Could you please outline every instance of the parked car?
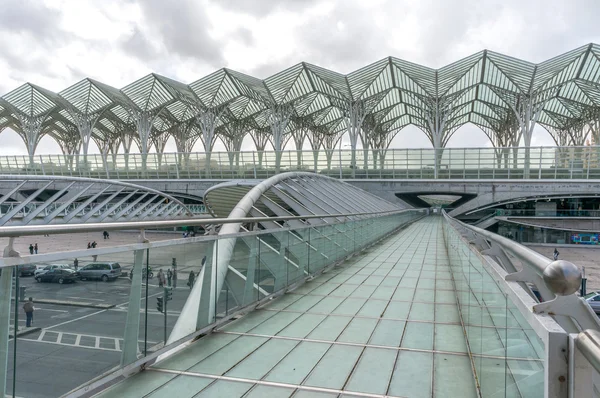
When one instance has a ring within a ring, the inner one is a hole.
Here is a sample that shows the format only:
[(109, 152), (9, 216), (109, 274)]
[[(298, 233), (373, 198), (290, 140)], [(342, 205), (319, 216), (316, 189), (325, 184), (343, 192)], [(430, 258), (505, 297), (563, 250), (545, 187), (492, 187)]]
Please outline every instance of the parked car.
[(19, 272), (19, 276), (26, 276), (35, 275), (36, 267), (36, 265), (32, 264), (26, 264), (22, 265), (19, 265), (18, 268)]
[(600, 312), (600, 292), (591, 292), (583, 297), (583, 298), (590, 306), (595, 313), (599, 314)]
[(114, 280), (121, 276), (122, 271), (119, 263), (113, 262), (94, 262), (96, 263), (91, 263), (79, 269), (77, 273), (78, 277), (83, 280), (90, 279), (100, 279), (104, 281)]
[(42, 274), (38, 274), (35, 278), (37, 282), (50, 282), (62, 284), (65, 283), (72, 283), (76, 281), (77, 277), (75, 271), (69, 269), (65, 269), (55, 268), (48, 271)]
[(69, 264), (47, 264), (46, 266), (36, 269), (35, 274), (33, 275), (37, 276), (45, 273), (51, 270), (56, 269), (71, 269)]

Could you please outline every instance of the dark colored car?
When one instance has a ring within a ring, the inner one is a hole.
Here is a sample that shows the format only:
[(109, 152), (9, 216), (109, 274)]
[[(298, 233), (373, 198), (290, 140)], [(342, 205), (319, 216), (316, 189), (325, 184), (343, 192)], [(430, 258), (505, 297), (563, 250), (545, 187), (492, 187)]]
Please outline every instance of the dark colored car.
[(121, 276), (122, 271), (119, 263), (113, 262), (97, 262), (88, 264), (84, 267), (79, 269), (77, 273), (80, 279), (84, 280), (87, 279), (100, 279), (103, 281), (115, 280)]
[(19, 276), (27, 276), (34, 275), (37, 268), (36, 265), (32, 264), (24, 264), (18, 266), (19, 274)]
[(42, 274), (37, 275), (35, 279), (38, 282), (50, 282), (62, 284), (65, 283), (71, 283), (76, 281), (77, 279), (76, 273), (72, 270), (68, 269), (54, 269), (49, 271)]

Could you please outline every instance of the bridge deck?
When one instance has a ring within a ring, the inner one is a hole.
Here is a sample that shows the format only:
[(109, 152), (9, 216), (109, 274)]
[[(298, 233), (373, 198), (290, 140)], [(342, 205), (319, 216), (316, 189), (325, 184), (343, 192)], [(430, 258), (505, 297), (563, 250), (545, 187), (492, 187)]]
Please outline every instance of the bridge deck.
[[(477, 397), (471, 363), (461, 323), (451, 271), (443, 240), (441, 218), (430, 217), (411, 226), (363, 254), (218, 330), (171, 357), (103, 392), (102, 397), (150, 396), (155, 397), (332, 397), (357, 395), (419, 397)], [(486, 384), (504, 387), (506, 383), (504, 368), (495, 375), (493, 368), (486, 376)]]

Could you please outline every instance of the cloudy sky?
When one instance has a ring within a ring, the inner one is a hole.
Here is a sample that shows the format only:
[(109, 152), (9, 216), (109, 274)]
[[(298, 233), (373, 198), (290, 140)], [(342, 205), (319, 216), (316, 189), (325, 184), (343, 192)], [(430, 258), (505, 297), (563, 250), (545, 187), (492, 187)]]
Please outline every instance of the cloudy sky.
[[(60, 91), (85, 77), (91, 77), (119, 88), (153, 71), (189, 83), (223, 66), (262, 78), (304, 60), (345, 74), (389, 55), (433, 67), (439, 67), (485, 48), (534, 62), (538, 62), (591, 42), (600, 43), (597, 18), (600, 14), (600, 0), (372, 0), (119, 0), (3, 0), (0, 12), (0, 95), (6, 93), (26, 82), (32, 82), (54, 91)], [(487, 137), (476, 128), (467, 125), (456, 132), (448, 144), (452, 147), (488, 146)], [(430, 143), (418, 129), (408, 127), (395, 138), (392, 147), (431, 147)], [(25, 146), (15, 133), (6, 130), (0, 134), (0, 154), (26, 154)], [(37, 153), (59, 153), (58, 145), (49, 138), (43, 138)], [(552, 145), (552, 139), (539, 127), (534, 134), (532, 145)], [(175, 150), (170, 142), (166, 150)], [(92, 143), (90, 152), (98, 151)]]

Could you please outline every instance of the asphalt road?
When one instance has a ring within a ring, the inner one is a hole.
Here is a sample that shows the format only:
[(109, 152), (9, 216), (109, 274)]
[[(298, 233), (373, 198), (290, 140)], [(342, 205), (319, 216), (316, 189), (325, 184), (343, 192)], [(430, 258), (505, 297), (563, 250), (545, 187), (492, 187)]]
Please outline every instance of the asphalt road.
[[(73, 284), (62, 285), (36, 282), (32, 277), (22, 277), (19, 284), (27, 288), (27, 297), (32, 296), (35, 300), (46, 299), (116, 305), (109, 309), (100, 309), (62, 305), (35, 303), (34, 326), (42, 329), (37, 332), (17, 338), (16, 375), (16, 396), (21, 397), (57, 397), (119, 365), (129, 297), (130, 283), (126, 277), (110, 282), (79, 281)], [(164, 315), (156, 310), (156, 297), (162, 296), (163, 290), (156, 285), (157, 280), (154, 276), (148, 287), (148, 313), (145, 312), (145, 285), (142, 294), (141, 326), (139, 333), (139, 347), (143, 352), (146, 339), (148, 350), (156, 349), (164, 341)], [(180, 280), (168, 305), (167, 326), (170, 333), (190, 292), (184, 280)], [(12, 395), (13, 343), (11, 339), (9, 346), (9, 375), (7, 395)], [(25, 326), (25, 315), (19, 302), (18, 324)], [(14, 313), (10, 321), (14, 324)], [(147, 330), (143, 327), (147, 323)]]

